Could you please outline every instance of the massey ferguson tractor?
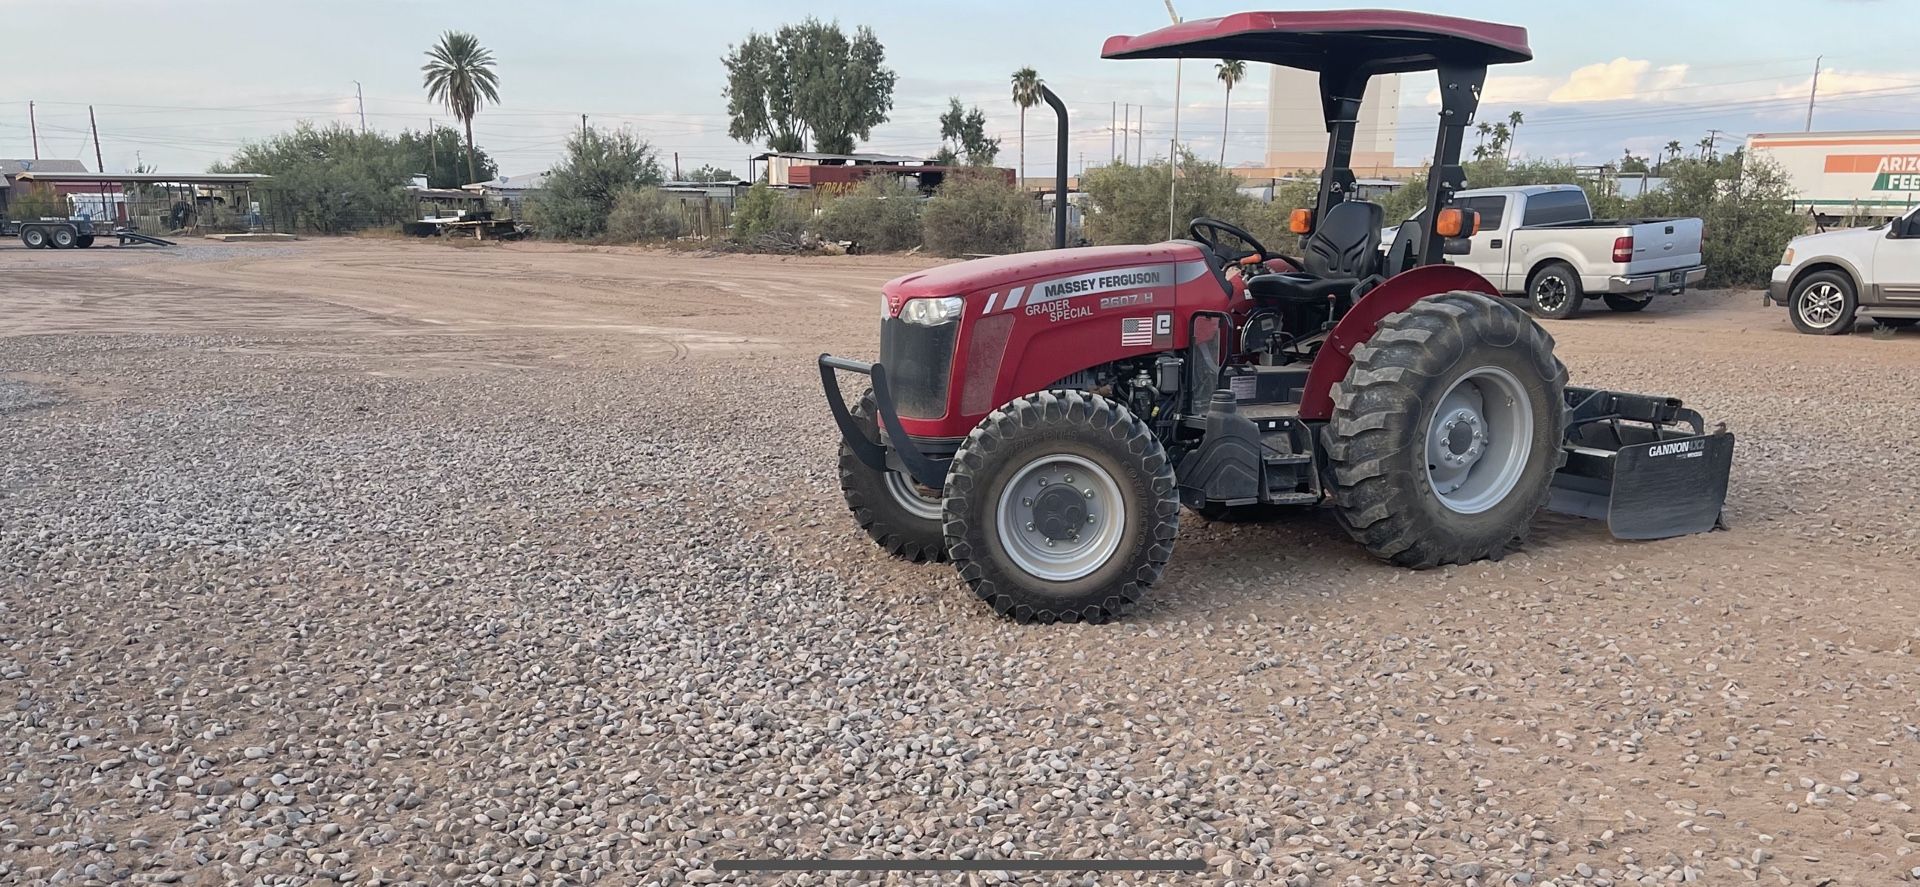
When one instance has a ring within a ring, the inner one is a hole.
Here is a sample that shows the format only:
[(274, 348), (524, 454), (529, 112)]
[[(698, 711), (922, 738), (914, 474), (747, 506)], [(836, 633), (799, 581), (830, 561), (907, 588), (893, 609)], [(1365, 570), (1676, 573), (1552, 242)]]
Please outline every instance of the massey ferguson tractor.
[[(1107, 40), (1106, 59), (1233, 58), (1317, 71), (1329, 143), (1315, 207), (1293, 212), (1298, 255), (1283, 255), (1227, 220), (1194, 218), (1185, 238), (1157, 244), (1062, 249), (973, 260), (905, 276), (885, 285), (879, 362), (820, 356), (825, 394), (843, 438), (838, 465), (845, 499), (860, 525), (889, 553), (914, 561), (952, 561), (967, 584), (999, 613), (1020, 621), (1105, 621), (1125, 613), (1161, 576), (1172, 555), (1182, 506), (1212, 520), (1257, 518), (1281, 506), (1328, 506), (1348, 533), (1377, 557), (1413, 569), (1499, 558), (1522, 540), (1541, 507), (1607, 520), (1617, 538), (1652, 539), (1710, 530), (1720, 522), (1734, 440), (1675, 399), (1571, 387), (1548, 334), (1479, 275), (1444, 261), (1468, 249), (1476, 214), (1450, 204), (1466, 183), (1459, 157), (1488, 66), (1530, 59), (1525, 29), (1408, 11), (1241, 13)], [(1350, 159), (1362, 95), (1372, 75), (1437, 70), (1442, 105), (1424, 212), (1381, 251), (1382, 207), (1355, 198)], [(850, 406), (841, 393), (838, 372), (868, 375), (871, 389)]]

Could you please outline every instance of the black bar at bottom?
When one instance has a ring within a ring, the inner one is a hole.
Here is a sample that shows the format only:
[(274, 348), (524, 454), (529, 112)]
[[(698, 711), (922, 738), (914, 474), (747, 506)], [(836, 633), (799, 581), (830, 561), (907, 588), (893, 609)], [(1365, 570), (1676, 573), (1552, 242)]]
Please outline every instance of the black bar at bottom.
[(871, 859), (732, 859), (715, 861), (715, 869), (722, 871), (1166, 871), (1199, 872), (1204, 870), (1204, 862), (1199, 860), (1097, 859), (1062, 859), (944, 860), (922, 859), (895, 860)]

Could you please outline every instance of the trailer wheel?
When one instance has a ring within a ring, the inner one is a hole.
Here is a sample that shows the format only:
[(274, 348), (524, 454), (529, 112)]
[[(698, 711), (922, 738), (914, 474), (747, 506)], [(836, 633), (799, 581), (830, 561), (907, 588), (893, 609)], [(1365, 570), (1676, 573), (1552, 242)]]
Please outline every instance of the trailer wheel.
[(946, 545), (965, 582), (998, 613), (1020, 622), (1107, 621), (1125, 614), (1162, 574), (1172, 554), (1180, 510), (1172, 467), (1157, 437), (1129, 409), (1107, 398), (1077, 390), (1052, 390), (1025, 396), (988, 415), (961, 445), (948, 476), (944, 505)]
[(1585, 298), (1579, 276), (1572, 267), (1562, 262), (1552, 262), (1538, 270), (1528, 282), (1529, 310), (1537, 316), (1552, 319), (1567, 319), (1578, 313)]
[(1823, 271), (1808, 276), (1797, 284), (1789, 301), (1791, 307), (1790, 316), (1795, 327), (1802, 333), (1814, 335), (1834, 335), (1850, 331), (1854, 325), (1857, 301), (1852, 281), (1844, 274), (1834, 271)]
[(1352, 351), (1353, 363), (1345, 379), (1334, 387), (1335, 410), (1324, 433), (1338, 516), (1350, 534), (1376, 556), (1415, 569), (1500, 557), (1524, 536), (1549, 494), (1552, 477), (1563, 461), (1565, 367), (1552, 355), (1553, 339), (1519, 309), (1502, 300), (1471, 292), (1452, 292), (1426, 298), (1382, 321), (1373, 339)]
[(77, 236), (71, 228), (64, 226), (54, 226), (50, 236), (50, 242), (54, 248), (71, 248), (76, 244)]
[(1605, 304), (1614, 312), (1630, 313), (1642, 311), (1651, 303), (1652, 299), (1637, 300), (1626, 296), (1611, 294), (1605, 294), (1604, 298)]
[(47, 244), (47, 234), (45, 230), (37, 226), (22, 229), (20, 236), (23, 243), (27, 248), (34, 249), (46, 248)]
[[(843, 441), (839, 454), (839, 474), (844, 499), (860, 526), (889, 554), (916, 563), (946, 561), (939, 491), (925, 490), (909, 478), (896, 471), (877, 471), (863, 463)], [(869, 389), (850, 413), (872, 441), (879, 440), (873, 395)]]

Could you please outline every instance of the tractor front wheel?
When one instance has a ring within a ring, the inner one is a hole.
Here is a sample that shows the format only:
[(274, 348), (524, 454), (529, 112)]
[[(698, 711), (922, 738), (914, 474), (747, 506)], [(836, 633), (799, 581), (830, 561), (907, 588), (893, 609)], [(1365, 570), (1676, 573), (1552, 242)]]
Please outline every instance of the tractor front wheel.
[(1514, 305), (1479, 293), (1453, 292), (1429, 297), (1382, 321), (1372, 339), (1352, 351), (1353, 365), (1333, 390), (1336, 408), (1324, 432), (1338, 515), (1349, 533), (1380, 559), (1419, 569), (1500, 557), (1525, 536), (1563, 459), (1565, 367), (1554, 357), (1552, 337)]
[(1054, 390), (1024, 396), (987, 416), (960, 447), (948, 475), (944, 504), (946, 545), (963, 578), (996, 612), (1020, 622), (1107, 621), (1124, 614), (1161, 575), (1172, 553), (1180, 509), (1172, 467), (1157, 437), (1134, 413), (1107, 398), (1077, 390)]
[[(861, 527), (888, 553), (915, 563), (938, 562), (946, 560), (939, 491), (924, 488), (899, 471), (877, 471), (864, 463), (842, 442), (839, 453), (839, 473), (844, 499)], [(867, 391), (851, 413), (870, 441), (880, 440), (872, 392)]]

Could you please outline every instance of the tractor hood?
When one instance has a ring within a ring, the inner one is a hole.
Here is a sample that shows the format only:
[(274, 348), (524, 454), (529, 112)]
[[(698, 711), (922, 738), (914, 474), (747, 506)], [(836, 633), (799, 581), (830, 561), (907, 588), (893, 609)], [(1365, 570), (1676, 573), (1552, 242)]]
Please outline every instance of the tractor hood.
[[(1057, 281), (1073, 285), (1072, 294), (1154, 285), (1174, 285), (1195, 279), (1207, 271), (1202, 249), (1194, 242), (1177, 240), (1154, 244), (1090, 247), (1030, 252), (971, 260), (937, 267), (891, 280), (883, 287), (889, 316), (895, 314), (907, 299), (1009, 292), (1015, 288)], [(1129, 271), (1128, 280), (1101, 282), (1097, 271)]]

